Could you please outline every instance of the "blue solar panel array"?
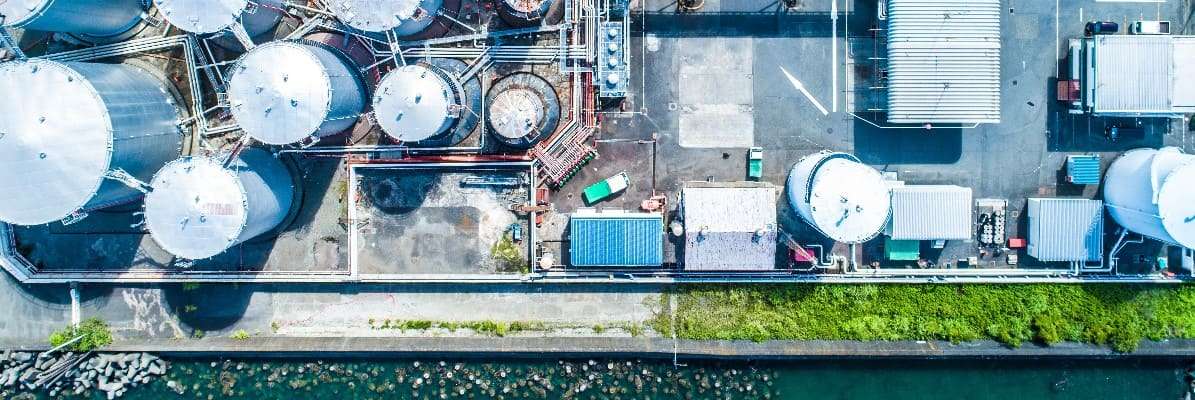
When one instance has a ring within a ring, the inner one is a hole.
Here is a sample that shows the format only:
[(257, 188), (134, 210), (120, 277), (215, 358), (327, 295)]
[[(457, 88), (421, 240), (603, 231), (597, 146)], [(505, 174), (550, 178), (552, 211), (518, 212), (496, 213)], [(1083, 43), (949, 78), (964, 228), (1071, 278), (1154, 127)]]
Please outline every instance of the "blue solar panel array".
[(570, 220), (570, 261), (571, 266), (586, 267), (606, 266), (613, 267), (637, 267), (660, 266), (663, 262), (663, 217), (595, 216), (573, 216)]

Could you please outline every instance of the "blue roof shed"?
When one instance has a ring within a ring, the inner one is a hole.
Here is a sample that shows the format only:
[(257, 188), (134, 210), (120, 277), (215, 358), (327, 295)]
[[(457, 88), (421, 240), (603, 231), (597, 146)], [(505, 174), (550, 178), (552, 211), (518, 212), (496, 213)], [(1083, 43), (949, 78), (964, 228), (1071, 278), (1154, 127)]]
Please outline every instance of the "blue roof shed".
[(1100, 168), (1100, 155), (1071, 155), (1067, 157), (1067, 175), (1070, 182), (1077, 185), (1092, 185), (1099, 184), (1101, 175)]
[(659, 266), (663, 264), (663, 216), (657, 213), (577, 213), (570, 216), (570, 232), (569, 239), (570, 265), (578, 267), (608, 266), (613, 267), (640, 267)]

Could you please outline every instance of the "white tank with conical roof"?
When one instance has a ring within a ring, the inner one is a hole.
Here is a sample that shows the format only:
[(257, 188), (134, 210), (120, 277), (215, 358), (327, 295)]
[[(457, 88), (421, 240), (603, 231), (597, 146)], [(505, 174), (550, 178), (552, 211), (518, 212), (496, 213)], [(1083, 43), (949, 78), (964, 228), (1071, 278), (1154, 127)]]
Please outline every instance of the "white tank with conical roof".
[(0, 2), (0, 14), (3, 18), (2, 26), (42, 31), (71, 33), (100, 38), (119, 36), (138, 26), (141, 22), (144, 11), (141, 0), (9, 0)]
[(247, 33), (252, 37), (258, 36), (274, 28), (282, 18), (282, 0), (212, 0), (154, 0), (155, 4), (165, 19), (171, 24), (184, 31), (197, 34), (211, 34), (226, 30), (239, 23), (243, 25)]
[(1130, 231), (1168, 243), (1195, 249), (1195, 155), (1186, 154), (1176, 147), (1167, 147), (1160, 149), (1137, 149), (1126, 152), (1114, 161), (1106, 171), (1103, 193), (1106, 207), (1113, 220)]
[(378, 33), (392, 30), (399, 37), (416, 35), (427, 29), (434, 21), (443, 6), (443, 0), (329, 0), (329, 7), (335, 16), (350, 27), (365, 32)]
[(165, 250), (178, 257), (193, 260), (206, 259), (220, 254), (237, 245), (278, 228), (288, 215), (293, 204), (294, 189), (290, 175), (284, 165), (270, 153), (262, 149), (250, 148), (245, 150), (225, 168), (220, 158), (197, 156), (182, 158), (171, 162), (155, 175), (151, 184), (153, 189), (145, 198), (145, 216), (146, 226), (154, 241)]
[(419, 63), (404, 66), (389, 72), (383, 79), (375, 91), (373, 101), (374, 116), (384, 132), (396, 140), (404, 142), (416, 142), (428, 139), (445, 132), (453, 126), (459, 118), (464, 98), (462, 87), (457, 78), (450, 73), (429, 64)]
[(241, 128), (253, 138), (267, 144), (280, 145), (296, 143), (306, 139), (334, 135), (352, 127), (364, 110), (366, 98), (365, 89), (353, 63), (335, 49), (312, 42), (277, 41), (257, 46), (241, 57), (232, 69), (227, 92), (233, 116)]
[(873, 168), (864, 164), (857, 157), (845, 153), (824, 151), (802, 158), (792, 169), (787, 180), (787, 192), (791, 205), (805, 221), (829, 238), (841, 243), (858, 243), (867, 241), (878, 236), (887, 224), (891, 214), (891, 190), (880, 173)]
[(110, 177), (122, 175), (146, 181), (163, 165), (179, 155), (181, 139), (179, 127), (180, 110), (163, 80), (138, 67), (117, 64), (63, 63), (41, 59), (0, 63), (0, 121), (0, 221), (21, 225), (41, 225), (109, 206), (132, 202), (142, 193)]

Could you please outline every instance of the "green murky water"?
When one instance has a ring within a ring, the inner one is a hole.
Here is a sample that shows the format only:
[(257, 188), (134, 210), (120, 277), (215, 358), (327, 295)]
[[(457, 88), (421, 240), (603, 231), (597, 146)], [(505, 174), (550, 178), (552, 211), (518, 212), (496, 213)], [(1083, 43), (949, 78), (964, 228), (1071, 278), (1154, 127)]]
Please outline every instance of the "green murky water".
[(1181, 399), (1186, 386), (1183, 376), (1186, 364), (1178, 361), (1120, 360), (1116, 361), (882, 360), (767, 362), (694, 362), (676, 367), (670, 361), (593, 359), (488, 361), (478, 360), (337, 360), (333, 361), (206, 359), (174, 359), (167, 377), (127, 393), (125, 399), (284, 399), (307, 398), (330, 399), (813, 399), (1150, 399)]

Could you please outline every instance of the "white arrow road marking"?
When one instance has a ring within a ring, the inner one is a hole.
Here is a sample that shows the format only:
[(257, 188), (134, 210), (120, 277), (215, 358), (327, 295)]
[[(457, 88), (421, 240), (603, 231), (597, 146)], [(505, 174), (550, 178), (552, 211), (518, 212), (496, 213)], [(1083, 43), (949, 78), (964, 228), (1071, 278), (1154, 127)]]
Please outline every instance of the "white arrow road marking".
[(813, 96), (797, 78), (790, 74), (787, 70), (782, 67), (779, 67), (781, 71), (795, 88), (799, 91), (812, 103), (814, 104), (823, 115), (828, 115), (828, 110), (815, 98)]

